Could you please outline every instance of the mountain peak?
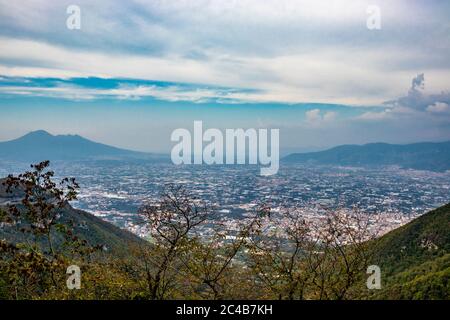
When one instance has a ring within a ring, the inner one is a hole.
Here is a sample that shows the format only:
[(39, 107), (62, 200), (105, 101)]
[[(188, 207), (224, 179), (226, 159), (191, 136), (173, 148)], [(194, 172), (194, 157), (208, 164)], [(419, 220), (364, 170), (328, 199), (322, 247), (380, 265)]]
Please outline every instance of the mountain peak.
[(148, 154), (118, 148), (89, 140), (77, 134), (54, 135), (44, 130), (36, 130), (29, 133), (17, 139), (3, 142), (0, 142), (0, 159), (16, 160), (34, 162), (45, 160), (74, 160), (97, 159), (148, 159)]
[(37, 131), (32, 131), (19, 138), (20, 139), (24, 139), (28, 140), (29, 139), (42, 141), (40, 140), (45, 139), (69, 139), (88, 140), (76, 134), (72, 134), (54, 135), (44, 130), (35, 130)]
[(44, 130), (35, 130), (37, 131), (32, 131), (22, 137), (53, 137), (53, 135), (48, 132)]

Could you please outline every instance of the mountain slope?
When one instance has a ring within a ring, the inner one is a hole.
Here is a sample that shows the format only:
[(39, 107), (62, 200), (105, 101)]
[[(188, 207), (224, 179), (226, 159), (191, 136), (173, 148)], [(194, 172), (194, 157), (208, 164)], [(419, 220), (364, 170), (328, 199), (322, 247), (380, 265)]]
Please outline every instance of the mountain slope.
[[(85, 211), (75, 209), (68, 204), (60, 213), (59, 223), (66, 225), (73, 224), (74, 226), (73, 230), (75, 235), (83, 239), (87, 240), (89, 244), (93, 246), (98, 245), (103, 245), (107, 251), (117, 255), (127, 254), (129, 248), (128, 244), (143, 245), (147, 242), (128, 231), (119, 228)], [(17, 231), (17, 228), (7, 225), (0, 225), (0, 239), (6, 239), (13, 243), (24, 242), (26, 236), (22, 233)], [(20, 191), (16, 190), (12, 193), (6, 193), (3, 184), (4, 179), (0, 179), (0, 209), (6, 206), (8, 202), (18, 203), (23, 196)], [(55, 244), (61, 243), (64, 240), (60, 234), (55, 233)]]
[(420, 300), (427, 299), (441, 299), (450, 300), (450, 254), (447, 254), (442, 257), (435, 258), (426, 262), (409, 268), (399, 273), (386, 278), (384, 282), (384, 287), (381, 291), (376, 293), (375, 297), (378, 299), (408, 299), (406, 300), (416, 299)]
[(381, 237), (376, 242), (376, 249), (381, 259), (388, 265), (391, 272), (395, 272), (402, 271), (410, 266), (422, 263), (450, 252), (450, 204), (446, 205), (431, 211), (425, 214), (405, 225), (392, 231)]
[(373, 246), (375, 261), (382, 269), (383, 289), (376, 293), (376, 298), (391, 299), (450, 299), (450, 203), (444, 206), (427, 213), (422, 216), (399, 228), (394, 230), (374, 241)]
[(289, 155), (281, 160), (288, 163), (305, 163), (331, 165), (370, 166), (397, 165), (402, 167), (422, 170), (441, 171), (450, 170), (450, 141), (438, 143), (419, 143), (404, 145), (398, 145), (382, 143), (374, 143), (363, 145), (344, 145), (323, 151), (307, 153), (298, 153)]
[(17, 139), (0, 143), (0, 159), (32, 162), (36, 162), (44, 160), (74, 160), (97, 159), (121, 159), (126, 158), (137, 159), (155, 159), (162, 158), (162, 156), (146, 153), (133, 151), (122, 149), (91, 141), (80, 136), (76, 135), (52, 135), (45, 131), (41, 130), (29, 133)]

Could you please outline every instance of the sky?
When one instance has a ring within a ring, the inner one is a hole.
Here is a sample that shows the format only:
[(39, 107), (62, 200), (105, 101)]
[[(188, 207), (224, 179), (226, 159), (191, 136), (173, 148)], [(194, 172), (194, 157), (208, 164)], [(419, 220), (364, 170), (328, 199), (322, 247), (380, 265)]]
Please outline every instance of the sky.
[[(117, 146), (141, 151), (166, 152), (171, 149), (170, 133), (177, 128), (192, 129), (194, 120), (202, 120), (206, 128), (280, 128), (281, 148), (286, 151), (311, 151), (342, 144), (360, 144), (372, 142), (403, 143), (450, 140), (450, 1), (393, 0), (389, 1), (341, 0), (306, 1), (254, 0), (125, 1), (113, 0), (10, 1), (0, 0), (0, 141), (13, 139), (34, 130), (44, 129), (54, 134), (79, 134), (93, 140)], [(67, 8), (72, 5), (80, 7), (80, 29), (69, 29)], [(374, 18), (374, 5), (379, 11), (379, 28), (368, 28), (368, 21)]]

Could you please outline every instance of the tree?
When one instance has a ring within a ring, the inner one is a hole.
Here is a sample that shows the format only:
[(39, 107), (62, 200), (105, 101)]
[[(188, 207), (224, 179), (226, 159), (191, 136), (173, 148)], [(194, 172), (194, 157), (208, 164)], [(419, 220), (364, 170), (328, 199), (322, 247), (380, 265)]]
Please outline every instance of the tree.
[[(244, 250), (248, 241), (250, 235), (260, 229), (261, 219), (271, 211), (267, 206), (261, 205), (256, 209), (251, 217), (242, 221), (231, 229), (224, 224), (217, 221), (211, 222), (212, 235), (203, 238), (193, 242), (190, 250), (182, 259), (193, 282), (199, 285), (198, 293), (201, 298), (214, 299), (249, 298), (242, 294), (247, 288), (255, 286), (253, 280), (246, 271)], [(249, 289), (244, 293), (248, 295), (253, 290)]]
[(149, 203), (145, 205), (138, 211), (141, 218), (141, 224), (147, 227), (150, 237), (151, 246), (138, 248), (137, 253), (140, 258), (141, 267), (142, 268), (148, 291), (148, 298), (153, 299), (164, 299), (175, 294), (173, 291), (180, 284), (176, 280), (182, 271), (182, 263), (180, 259), (189, 249), (196, 236), (195, 230), (206, 221), (210, 213), (208, 206), (203, 202), (197, 199), (190, 197), (187, 191), (181, 186), (171, 185), (167, 185), (163, 191), (162, 196), (160, 201), (156, 203)]
[(364, 278), (367, 267), (369, 265), (373, 255), (373, 251), (369, 246), (369, 241), (377, 237), (379, 233), (377, 219), (354, 208), (352, 211), (342, 210), (335, 211), (327, 210), (326, 217), (321, 223), (315, 225), (315, 233), (319, 241), (319, 251), (314, 255), (311, 263), (317, 267), (315, 270), (313, 280), (314, 291), (313, 298), (320, 299), (329, 299), (338, 300), (352, 298), (352, 291), (357, 283), (364, 283)]
[(274, 298), (283, 299), (344, 299), (355, 283), (360, 280), (368, 264), (370, 253), (366, 241), (375, 236), (370, 228), (369, 217), (356, 211), (350, 212), (326, 210), (322, 217), (305, 218), (303, 214), (295, 211), (286, 209), (277, 215), (269, 215), (261, 225), (261, 229), (251, 235), (249, 245), (249, 264), (255, 275), (267, 290), (272, 293)]
[[(74, 236), (71, 227), (66, 223), (60, 223), (61, 212), (67, 206), (69, 201), (76, 199), (78, 185), (74, 178), (64, 178), (58, 184), (53, 181), (54, 171), (46, 171), (49, 166), (49, 160), (31, 166), (32, 170), (16, 176), (10, 175), (3, 184), (7, 192), (22, 199), (17, 202), (9, 204), (0, 215), (2, 227), (16, 230), (16, 234), (23, 235), (17, 237), (15, 241), (1, 240), (0, 245), (0, 252), (1, 256), (0, 269), (10, 298), (21, 299), (41, 296), (64, 285), (65, 269), (68, 265), (67, 253), (82, 255), (95, 250), (87, 246), (87, 242)], [(62, 243), (55, 245), (54, 237), (63, 238)]]

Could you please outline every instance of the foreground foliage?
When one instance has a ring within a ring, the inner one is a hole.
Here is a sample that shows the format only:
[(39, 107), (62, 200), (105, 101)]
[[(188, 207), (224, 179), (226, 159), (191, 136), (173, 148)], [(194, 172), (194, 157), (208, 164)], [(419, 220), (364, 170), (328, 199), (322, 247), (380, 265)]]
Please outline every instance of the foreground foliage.
[[(32, 165), (32, 170), (16, 177), (10, 176), (3, 182), (5, 191), (21, 201), (12, 201), (0, 211), (0, 299), (305, 299), (449, 299), (450, 256), (448, 252), (449, 219), (450, 207), (446, 206), (376, 240), (366, 216), (356, 211), (351, 214), (328, 210), (320, 221), (311, 221), (290, 210), (274, 215), (269, 206), (262, 204), (254, 210), (253, 214), (235, 225), (215, 219), (214, 210), (199, 199), (193, 198), (183, 187), (170, 185), (165, 188), (159, 201), (144, 203), (138, 213), (139, 221), (148, 231), (148, 241), (143, 241), (104, 222), (98, 222), (87, 216), (88, 226), (80, 226), (80, 222), (67, 218), (88, 213), (73, 210), (68, 203), (76, 198), (78, 186), (74, 179), (64, 179), (58, 184), (53, 181), (53, 172), (48, 170), (49, 162)], [(383, 271), (383, 290), (368, 290), (366, 286), (367, 267), (372, 264), (380, 265)], [(67, 289), (67, 268), (70, 264), (80, 266), (82, 273), (80, 290)]]

